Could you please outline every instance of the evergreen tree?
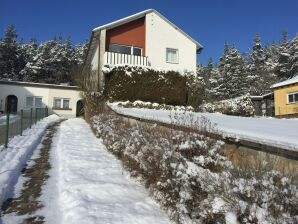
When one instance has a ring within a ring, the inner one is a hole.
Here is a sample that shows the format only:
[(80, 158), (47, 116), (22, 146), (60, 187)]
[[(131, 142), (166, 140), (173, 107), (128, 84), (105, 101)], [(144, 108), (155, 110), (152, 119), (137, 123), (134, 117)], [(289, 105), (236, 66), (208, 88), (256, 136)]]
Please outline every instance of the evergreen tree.
[(219, 67), (222, 80), (218, 88), (218, 92), (222, 97), (224, 99), (232, 98), (240, 96), (245, 94), (248, 93), (248, 84), (247, 75), (248, 75), (245, 63), (243, 58), (238, 52), (235, 46), (234, 46), (230, 49), (229, 50), (227, 56), (225, 51), (223, 56), (226, 60), (221, 60), (221, 63)]
[(290, 70), (291, 66), (290, 61), (290, 48), (288, 38), (288, 33), (285, 31), (283, 31), (282, 35), (282, 39), (281, 43), (279, 47), (278, 58), (278, 63), (276, 67), (276, 71), (277, 75), (280, 80), (285, 80), (289, 78), (290, 76)]
[(4, 40), (0, 40), (0, 72), (1, 70), (0, 78), (11, 79), (19, 80), (19, 72), (24, 64), (23, 58), (19, 56), (19, 44), (17, 41), (17, 35), (16, 30), (14, 26), (9, 26), (5, 32)]
[(290, 58), (289, 60), (290, 62), (289, 77), (287, 78), (291, 78), (297, 75), (298, 75), (298, 34), (296, 34), (296, 37), (291, 41), (290, 46)]

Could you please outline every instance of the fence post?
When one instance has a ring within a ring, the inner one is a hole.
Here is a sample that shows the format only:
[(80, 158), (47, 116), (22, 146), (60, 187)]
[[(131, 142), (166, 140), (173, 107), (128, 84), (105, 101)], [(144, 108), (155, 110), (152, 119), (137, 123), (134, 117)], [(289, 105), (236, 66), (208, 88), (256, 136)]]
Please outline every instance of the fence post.
[(38, 110), (37, 109), (39, 108), (35, 108), (35, 124), (37, 121), (37, 112)]
[(8, 145), (9, 131), (9, 123), (10, 113), (8, 112), (6, 116), (6, 123), (5, 138), (5, 147), (6, 149)]
[(29, 124), (30, 129), (32, 125), (33, 112), (33, 109), (31, 107), (30, 111), (30, 115)]
[(21, 120), (20, 127), (21, 125), (20, 129), (21, 129), (20, 135), (22, 136), (23, 128), (23, 110), (21, 110)]

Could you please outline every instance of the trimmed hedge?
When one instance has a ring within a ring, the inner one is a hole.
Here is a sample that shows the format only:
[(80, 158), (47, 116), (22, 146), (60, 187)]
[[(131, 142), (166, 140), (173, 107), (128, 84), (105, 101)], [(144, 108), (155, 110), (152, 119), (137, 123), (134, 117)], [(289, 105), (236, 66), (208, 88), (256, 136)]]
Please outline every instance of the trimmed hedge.
[(173, 71), (164, 72), (146, 68), (125, 66), (120, 66), (104, 70), (105, 76), (105, 83), (104, 94), (110, 101), (127, 101), (125, 100), (133, 101), (140, 100), (160, 103), (164, 103), (172, 105), (186, 105), (187, 101), (187, 94), (186, 77), (177, 72)]

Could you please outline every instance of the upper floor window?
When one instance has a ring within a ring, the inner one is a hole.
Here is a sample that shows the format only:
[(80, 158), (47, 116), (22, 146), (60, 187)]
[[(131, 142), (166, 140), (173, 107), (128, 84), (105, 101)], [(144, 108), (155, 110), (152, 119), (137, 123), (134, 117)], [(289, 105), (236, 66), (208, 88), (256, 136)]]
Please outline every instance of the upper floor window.
[(294, 93), (292, 93), (288, 94), (288, 103), (297, 103), (298, 101), (298, 92)]
[(128, 54), (132, 55), (141, 56), (142, 54), (142, 48), (131, 46), (122, 45), (114, 44), (110, 44), (109, 47), (109, 52), (112, 52), (124, 54)]
[(179, 63), (179, 58), (178, 49), (168, 48), (166, 50), (166, 62), (171, 63)]

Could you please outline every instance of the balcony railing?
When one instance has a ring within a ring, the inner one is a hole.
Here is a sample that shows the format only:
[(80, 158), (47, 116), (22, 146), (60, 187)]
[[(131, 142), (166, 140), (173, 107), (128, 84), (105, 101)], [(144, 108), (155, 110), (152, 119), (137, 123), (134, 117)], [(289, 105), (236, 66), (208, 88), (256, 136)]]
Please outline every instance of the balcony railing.
[(149, 66), (149, 64), (148, 57), (140, 56), (125, 54), (118, 53), (112, 52), (105, 52), (104, 56), (105, 60), (104, 63), (108, 65), (126, 65), (145, 66)]

